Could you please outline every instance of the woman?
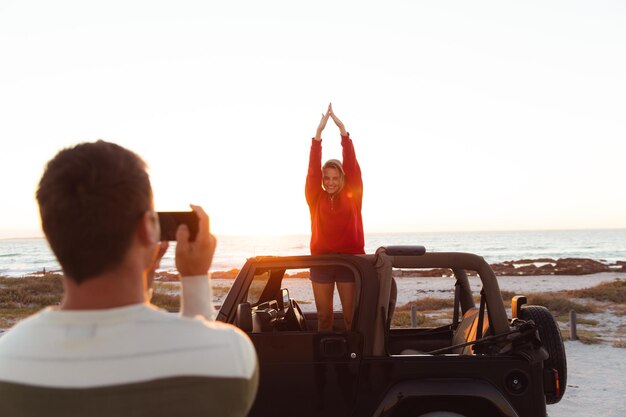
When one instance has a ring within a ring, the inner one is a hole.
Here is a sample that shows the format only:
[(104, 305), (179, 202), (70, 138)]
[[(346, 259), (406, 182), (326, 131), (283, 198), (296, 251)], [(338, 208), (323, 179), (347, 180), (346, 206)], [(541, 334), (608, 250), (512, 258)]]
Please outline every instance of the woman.
[[(329, 253), (364, 254), (364, 238), (361, 211), (363, 186), (360, 168), (357, 161), (352, 141), (343, 123), (336, 117), (330, 103), (328, 109), (321, 119), (311, 146), (308, 173), (306, 180), (305, 193), (311, 216), (311, 235), (310, 250), (313, 255)], [(346, 330), (351, 329), (355, 287), (353, 274), (347, 268), (341, 267), (311, 267), (311, 278), (318, 315), (318, 331), (332, 331), (333, 323), (333, 295), (336, 282), (343, 310)], [(332, 158), (321, 166), (321, 135), (330, 116), (340, 131), (343, 154), (343, 162)]]

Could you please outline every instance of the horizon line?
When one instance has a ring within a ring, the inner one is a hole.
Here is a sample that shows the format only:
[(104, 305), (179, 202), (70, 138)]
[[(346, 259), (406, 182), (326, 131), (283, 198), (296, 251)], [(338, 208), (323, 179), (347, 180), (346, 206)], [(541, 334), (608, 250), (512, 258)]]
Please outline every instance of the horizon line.
[[(612, 228), (602, 227), (600, 228), (560, 228), (540, 229), (504, 229), (486, 230), (482, 229), (464, 230), (430, 231), (382, 231), (364, 232), (365, 236), (372, 235), (397, 234), (448, 234), (471, 233), (506, 233), (529, 232), (557, 232), (580, 231), (618, 231), (622, 230), (626, 231), (626, 227), (618, 227)], [(301, 236), (310, 235), (310, 232), (289, 232), (285, 233), (253, 233), (249, 234), (237, 233), (212, 233), (216, 236), (233, 237), (249, 237), (253, 236), (264, 237), (295, 236)], [(43, 234), (39, 236), (28, 236), (6, 237), (0, 237), (0, 240), (17, 240), (40, 239), (47, 239)]]

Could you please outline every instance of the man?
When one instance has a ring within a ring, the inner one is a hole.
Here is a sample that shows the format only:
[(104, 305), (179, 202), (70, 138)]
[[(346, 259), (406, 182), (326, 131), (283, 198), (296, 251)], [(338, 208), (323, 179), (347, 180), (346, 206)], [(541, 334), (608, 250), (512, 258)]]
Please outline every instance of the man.
[(167, 242), (160, 242), (159, 222), (153, 207), (152, 191), (145, 164), (136, 154), (113, 143), (98, 141), (62, 150), (48, 164), (39, 184), (37, 196), (44, 233), (64, 272), (64, 299), (59, 307), (49, 307), (19, 323), (0, 339), (0, 416), (24, 416), (244, 416), (254, 401), (258, 380), (257, 358), (253, 345), (244, 333), (227, 324), (212, 322), (213, 310), (208, 272), (217, 241), (210, 233), (209, 218), (200, 206), (191, 206), (199, 218), (199, 230), (195, 241), (189, 242), (189, 231), (185, 225), (177, 229), (176, 266), (181, 276), (181, 317), (156, 309), (149, 301), (154, 271), (167, 248)]

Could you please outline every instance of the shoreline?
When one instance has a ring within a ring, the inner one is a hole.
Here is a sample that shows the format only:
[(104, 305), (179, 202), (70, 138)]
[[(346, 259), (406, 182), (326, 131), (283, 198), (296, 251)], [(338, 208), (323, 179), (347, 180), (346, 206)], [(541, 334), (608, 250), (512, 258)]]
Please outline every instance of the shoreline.
[[(583, 276), (601, 273), (626, 273), (626, 261), (621, 260), (610, 263), (587, 258), (539, 258), (535, 259), (522, 259), (489, 264), (497, 277), (561, 276)], [(451, 273), (450, 269), (440, 268), (421, 270), (408, 270), (396, 269), (393, 274), (395, 278), (408, 277), (448, 277)], [(212, 271), (211, 276), (215, 279), (234, 279), (240, 271), (237, 267), (229, 270)], [(157, 271), (156, 280), (168, 281), (173, 280), (179, 274), (168, 271)], [(294, 273), (285, 272), (285, 278), (309, 278), (309, 271), (299, 271)], [(468, 277), (477, 275), (472, 271), (468, 271)]]
[[(500, 262), (489, 264), (497, 277), (515, 276), (519, 277), (542, 276), (582, 276), (600, 273), (626, 273), (626, 261), (622, 260), (611, 262), (589, 258), (525, 258), (521, 259)], [(450, 270), (443, 268), (437, 268), (417, 271), (398, 269), (394, 271), (394, 277), (445, 277), (450, 276)], [(235, 279), (241, 268), (231, 268), (211, 271), (212, 279)], [(170, 268), (157, 270), (155, 280), (164, 282), (175, 281), (179, 279), (176, 270)], [(49, 270), (44, 269), (18, 275), (6, 275), (0, 272), (0, 277), (17, 278), (32, 276), (42, 276), (46, 274), (64, 274), (60, 269)], [(293, 273), (286, 272), (285, 277), (290, 278), (309, 278), (309, 271), (300, 271)], [(467, 272), (470, 277), (476, 274), (471, 271)]]

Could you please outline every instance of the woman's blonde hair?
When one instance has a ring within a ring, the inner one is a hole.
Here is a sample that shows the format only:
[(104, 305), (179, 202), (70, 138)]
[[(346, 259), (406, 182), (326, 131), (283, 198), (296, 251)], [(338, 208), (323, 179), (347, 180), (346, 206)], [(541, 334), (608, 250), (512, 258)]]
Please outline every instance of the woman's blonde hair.
[(322, 168), (322, 170), (328, 168), (334, 168), (338, 170), (341, 174), (342, 177), (345, 177), (345, 173), (343, 169), (342, 162), (336, 159), (329, 159), (329, 160), (325, 162)]

